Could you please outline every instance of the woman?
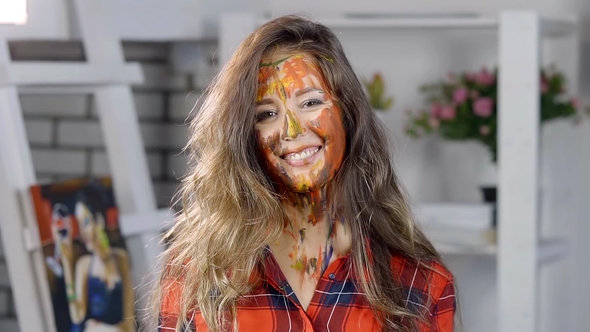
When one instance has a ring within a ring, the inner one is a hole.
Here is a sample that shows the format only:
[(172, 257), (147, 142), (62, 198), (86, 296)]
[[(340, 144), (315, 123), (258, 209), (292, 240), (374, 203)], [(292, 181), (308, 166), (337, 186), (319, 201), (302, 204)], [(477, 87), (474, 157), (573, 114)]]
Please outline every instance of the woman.
[(363, 90), (334, 34), (324, 26), (295, 16), (286, 16), (274, 20), (260, 27), (245, 40), (206, 92), (203, 105), (191, 124), (191, 134), (188, 146), (191, 167), (182, 182), (183, 212), (168, 235), (170, 241), (156, 299), (158, 305), (160, 331), (223, 331), (227, 330), (258, 331), (452, 331), (455, 308), (453, 277), (444, 267), (436, 250), (415, 226), (392, 166), (385, 132), (372, 112)]
[(75, 214), (81, 238), (88, 253), (75, 260), (73, 249), (73, 242), (71, 236), (60, 241), (59, 245), (61, 252), (63, 268), (67, 297), (72, 324), (72, 332), (88, 332), (92, 331), (115, 332), (129, 332), (134, 331), (133, 293), (127, 255), (123, 250), (111, 247), (105, 229), (105, 221), (101, 213), (97, 211), (86, 195), (81, 193), (78, 197), (75, 208)]

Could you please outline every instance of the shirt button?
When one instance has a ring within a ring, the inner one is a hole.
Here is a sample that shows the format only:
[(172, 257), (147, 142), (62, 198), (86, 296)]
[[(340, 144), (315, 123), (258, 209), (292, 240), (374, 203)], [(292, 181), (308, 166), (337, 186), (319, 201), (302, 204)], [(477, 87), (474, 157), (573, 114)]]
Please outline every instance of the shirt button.
[(331, 273), (330, 272), (329, 277), (331, 280), (335, 279), (336, 275), (335, 277), (335, 274)]

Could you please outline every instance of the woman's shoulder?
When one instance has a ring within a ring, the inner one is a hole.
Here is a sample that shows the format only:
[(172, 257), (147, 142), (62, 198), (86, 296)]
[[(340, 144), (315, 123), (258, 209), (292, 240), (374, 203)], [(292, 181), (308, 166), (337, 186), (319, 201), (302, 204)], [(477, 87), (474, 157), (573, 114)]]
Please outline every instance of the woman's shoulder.
[(407, 289), (409, 293), (407, 298), (415, 297), (419, 303), (425, 303), (431, 301), (437, 302), (441, 299), (454, 298), (455, 291), (453, 274), (445, 267), (441, 261), (434, 259), (429, 260), (415, 261), (398, 254), (394, 254), (391, 258), (390, 263), (394, 276), (397, 282)]
[(123, 260), (127, 260), (128, 258), (128, 256), (127, 251), (121, 248), (113, 247), (111, 249), (111, 253), (118, 259)]

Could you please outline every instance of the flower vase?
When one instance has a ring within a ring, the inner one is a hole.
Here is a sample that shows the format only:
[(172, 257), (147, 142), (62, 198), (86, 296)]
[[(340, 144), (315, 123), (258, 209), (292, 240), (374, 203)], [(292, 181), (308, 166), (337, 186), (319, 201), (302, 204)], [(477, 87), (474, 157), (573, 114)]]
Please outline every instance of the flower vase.
[(492, 225), (495, 229), (497, 225), (497, 180), (498, 182), (497, 173), (497, 166), (494, 162), (489, 162), (483, 167), (479, 184), (480, 189), (482, 196), (483, 202), (489, 204), (493, 205), (492, 221)]

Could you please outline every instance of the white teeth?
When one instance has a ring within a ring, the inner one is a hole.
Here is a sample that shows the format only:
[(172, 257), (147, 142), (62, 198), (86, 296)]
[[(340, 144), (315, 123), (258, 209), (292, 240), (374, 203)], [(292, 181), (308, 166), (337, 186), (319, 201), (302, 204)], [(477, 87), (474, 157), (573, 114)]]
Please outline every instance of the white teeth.
[(306, 151), (301, 153), (296, 153), (290, 154), (285, 157), (285, 159), (292, 160), (300, 160), (308, 158), (318, 151), (320, 149), (318, 148), (314, 148), (316, 149)]

